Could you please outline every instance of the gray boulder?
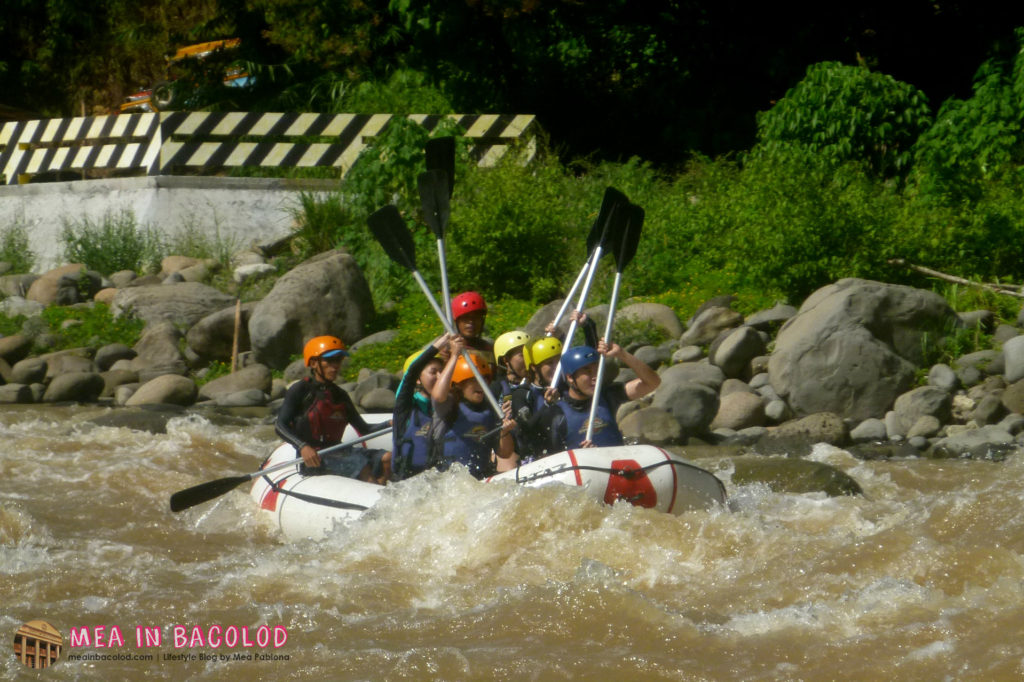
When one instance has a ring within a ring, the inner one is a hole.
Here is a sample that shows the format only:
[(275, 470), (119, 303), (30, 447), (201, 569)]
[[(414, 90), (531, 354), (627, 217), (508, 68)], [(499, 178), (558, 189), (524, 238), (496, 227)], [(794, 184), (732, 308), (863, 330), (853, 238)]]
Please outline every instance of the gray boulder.
[(682, 427), (678, 420), (666, 410), (656, 407), (644, 407), (630, 413), (619, 422), (620, 429), (627, 440), (658, 445), (679, 444), (685, 442), (685, 435)]
[(850, 431), (850, 438), (853, 443), (862, 443), (884, 441), (887, 437), (887, 432), (884, 420), (876, 418), (869, 418), (863, 421)]
[(16, 363), (27, 356), (32, 346), (32, 341), (30, 337), (22, 334), (14, 334), (10, 336), (0, 338), (0, 358), (12, 364)]
[(1005, 342), (1002, 349), (1004, 361), (1004, 375), (1007, 382), (1012, 383), (1024, 379), (1024, 334), (1013, 338)]
[(133, 286), (117, 290), (110, 312), (116, 316), (129, 314), (150, 324), (163, 321), (169, 322), (182, 329), (188, 329), (204, 317), (234, 304), (235, 298), (199, 282), (184, 282), (145, 286)]
[(748, 326), (742, 326), (730, 332), (714, 350), (710, 357), (710, 362), (720, 368), (727, 377), (739, 378), (744, 376), (749, 377), (749, 366), (752, 359), (763, 354), (766, 349), (765, 343), (757, 330)]
[(702, 346), (710, 344), (722, 331), (740, 326), (743, 322), (743, 315), (726, 307), (711, 306), (696, 315), (689, 327), (680, 338), (680, 346), (695, 345)]
[(219, 400), (226, 396), (243, 391), (257, 391), (261, 393), (270, 393), (272, 382), (272, 376), (269, 368), (261, 364), (253, 364), (242, 369), (210, 381), (203, 385), (199, 390), (198, 395), (201, 400)]
[(926, 415), (935, 417), (939, 422), (946, 423), (950, 420), (952, 398), (950, 394), (942, 389), (934, 386), (924, 386), (912, 390), (899, 396), (893, 406), (893, 410), (901, 421), (905, 429), (909, 430), (917, 421), (921, 417)]
[(0, 404), (29, 404), (33, 402), (33, 393), (31, 389), (28, 385), (17, 383), (9, 383), (4, 385), (0, 386)]
[(1001, 400), (1009, 412), (1019, 414), (1024, 414), (1024, 380), (1020, 380), (1007, 387), (1003, 392)]
[(833, 413), (818, 413), (783, 423), (758, 441), (757, 446), (758, 452), (764, 454), (786, 454), (790, 456), (804, 456), (810, 453), (811, 447), (817, 443), (826, 443), (837, 446), (846, 445), (849, 441), (848, 429), (840, 416)]
[(705, 433), (718, 411), (719, 401), (718, 392), (705, 385), (691, 382), (663, 384), (655, 391), (651, 406), (665, 410), (677, 419), (685, 434), (690, 435)]
[(0, 276), (0, 295), (7, 297), (15, 297), (24, 298), (34, 282), (40, 277), (36, 274), (17, 274), (13, 275), (6, 275)]
[(699, 361), (704, 356), (701, 346), (691, 345), (679, 347), (671, 356), (671, 362), (674, 364)]
[(65, 402), (69, 401), (84, 402), (93, 402), (99, 397), (103, 390), (104, 384), (103, 378), (97, 373), (93, 372), (71, 372), (54, 377), (48, 385), (42, 398), (42, 402)]
[[(194, 403), (198, 393), (196, 385), (191, 379), (175, 374), (164, 374), (156, 377), (144, 383), (123, 403), (127, 406), (137, 406), (151, 404), (170, 404), (187, 406)], [(130, 385), (124, 385), (118, 388), (119, 392)]]
[(259, 389), (251, 388), (219, 395), (215, 400), (216, 404), (220, 407), (253, 407), (265, 405), (268, 401), (268, 395)]
[(735, 391), (721, 397), (718, 411), (710, 426), (712, 430), (723, 428), (739, 431), (751, 427), (764, 426), (766, 420), (764, 408), (765, 404), (761, 396), (753, 392)]
[(36, 357), (47, 364), (46, 380), (50, 380), (61, 374), (77, 372), (93, 372), (95, 368), (92, 359), (94, 349), (82, 347), (47, 353)]
[(359, 404), (361, 408), (369, 412), (390, 412), (394, 410), (395, 404), (395, 393), (389, 389), (380, 387), (372, 389), (363, 396)]
[(113, 364), (119, 360), (125, 359), (130, 360), (134, 358), (137, 354), (132, 348), (120, 343), (111, 343), (103, 346), (97, 350), (94, 360), (97, 369), (101, 372), (109, 370)]
[(249, 335), (257, 360), (273, 368), (284, 368), (293, 354), (300, 353), (304, 343), (314, 336), (333, 335), (350, 344), (362, 337), (365, 325), (373, 313), (372, 297), (365, 279), (351, 255), (340, 251), (331, 251), (317, 256), (301, 264), (280, 278), (266, 297), (257, 304), (249, 320)]
[(636, 303), (622, 307), (616, 313), (616, 320), (627, 320), (639, 324), (649, 323), (662, 330), (668, 338), (679, 338), (684, 332), (683, 326), (672, 308), (663, 304), (651, 303)]
[(130, 370), (123, 370), (114, 369), (99, 373), (104, 381), (104, 389), (99, 397), (113, 397), (120, 386), (127, 384), (133, 384), (138, 382), (138, 373)]
[(745, 320), (746, 325), (762, 331), (769, 331), (778, 327), (796, 315), (799, 311), (794, 307), (787, 304), (777, 303), (773, 308), (756, 312)]
[[(195, 323), (186, 334), (186, 344), (202, 360), (230, 360), (234, 346), (236, 305), (231, 305), (220, 310), (207, 315)], [(250, 351), (251, 346), (248, 328), (248, 324), (257, 302), (247, 302), (240, 306), (240, 319), (238, 345), (238, 352)]]
[(138, 372), (140, 381), (144, 384), (154, 377), (166, 374), (184, 375), (187, 371), (187, 365), (178, 345), (182, 333), (168, 321), (148, 325), (144, 330), (139, 340), (133, 348), (138, 355), (129, 362), (129, 369)]
[(959, 379), (953, 369), (947, 365), (941, 363), (933, 366), (929, 371), (927, 380), (929, 385), (939, 388), (949, 393), (951, 393), (959, 387)]
[(14, 383), (30, 385), (34, 383), (41, 383), (46, 379), (48, 366), (45, 359), (38, 357), (31, 357), (20, 361), (14, 364), (11, 370), (11, 382)]
[(1017, 448), (1013, 435), (998, 426), (990, 425), (974, 429), (968, 429), (942, 439), (935, 443), (929, 451), (930, 456), (938, 458), (962, 458), (1003, 460), (1007, 454)]
[(771, 383), (799, 416), (824, 411), (834, 412), (856, 420), (882, 416), (898, 395), (911, 388), (916, 367), (923, 361), (924, 342), (928, 338), (937, 338), (961, 323), (944, 299), (936, 294), (908, 287), (857, 279), (843, 279), (812, 294), (804, 303), (798, 315), (785, 324), (780, 331), (769, 364)]
[(659, 373), (662, 380), (662, 386), (689, 382), (702, 384), (718, 392), (726, 379), (724, 374), (720, 368), (711, 364), (706, 359), (698, 362), (682, 363), (662, 369)]

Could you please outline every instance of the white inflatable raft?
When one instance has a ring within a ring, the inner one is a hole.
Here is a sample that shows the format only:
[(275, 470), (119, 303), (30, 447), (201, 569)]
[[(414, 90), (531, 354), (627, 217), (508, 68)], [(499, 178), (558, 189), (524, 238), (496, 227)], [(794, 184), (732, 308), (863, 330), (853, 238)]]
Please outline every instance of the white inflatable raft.
[[(610, 505), (622, 499), (638, 506), (674, 514), (708, 508), (725, 502), (725, 487), (714, 475), (658, 447), (647, 445), (579, 449), (555, 454), (489, 478), (489, 482), (511, 481), (528, 486), (539, 486), (557, 483), (582, 487)], [(297, 462), (294, 467), (288, 467), (254, 479), (251, 496), (261, 509), (272, 517), (285, 536), (291, 539), (306, 538), (320, 539), (338, 523), (344, 523), (358, 517), (378, 501), (382, 486), (333, 475), (302, 476)], [(288, 444), (281, 444), (264, 463), (263, 468), (297, 459), (296, 451)], [(391, 449), (390, 435), (368, 441), (365, 447)]]

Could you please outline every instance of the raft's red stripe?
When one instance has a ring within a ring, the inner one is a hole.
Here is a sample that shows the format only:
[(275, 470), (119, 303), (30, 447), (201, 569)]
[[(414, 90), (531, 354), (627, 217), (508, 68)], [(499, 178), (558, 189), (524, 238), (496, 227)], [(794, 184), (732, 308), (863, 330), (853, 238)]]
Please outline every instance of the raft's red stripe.
[[(276, 511), (279, 494), (277, 489), (270, 488), (269, 493), (265, 495), (261, 501), (261, 508), (272, 512)], [(275, 483), (278, 487), (284, 484), (287, 478), (285, 478)]]
[(569, 455), (571, 463), (572, 464), (576, 480), (576, 485), (582, 487), (583, 483), (578, 463), (575, 455), (573, 450), (568, 450), (567, 453)]

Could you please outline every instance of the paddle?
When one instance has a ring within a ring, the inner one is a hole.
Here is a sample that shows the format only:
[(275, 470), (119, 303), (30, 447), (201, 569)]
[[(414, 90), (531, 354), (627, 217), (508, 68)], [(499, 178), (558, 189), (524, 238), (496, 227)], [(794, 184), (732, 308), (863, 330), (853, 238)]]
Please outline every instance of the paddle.
[[(625, 210), (626, 220), (620, 236), (619, 243), (615, 245), (616, 271), (604, 336), (606, 343), (610, 346), (616, 306), (623, 272), (626, 267), (635, 255), (639, 241), (645, 213), (641, 207), (631, 204)], [(604, 378), (606, 357), (601, 355), (599, 361), (594, 394), (591, 401), (591, 406), (585, 439), (588, 441), (592, 438), (599, 401), (599, 397)]]
[(418, 187), (424, 219), (427, 224), (435, 234), (441, 275), (443, 300), (447, 318), (451, 321), (451, 299), (448, 280), (446, 263), (445, 234), (450, 214), (450, 190), (448, 184), (448, 179), (444, 171), (440, 169), (432, 169), (418, 176)]
[(554, 318), (553, 325), (557, 327), (566, 311), (581, 282), (590, 270), (596, 247), (604, 242), (607, 238), (607, 227), (611, 212), (616, 205), (629, 203), (625, 195), (611, 187), (607, 187), (605, 192), (599, 213), (590, 230), (587, 239), (586, 246), (588, 254), (588, 258)]
[(451, 197), (454, 186), (455, 172), (455, 139), (453, 135), (428, 140), (424, 148), (427, 171), (440, 170), (444, 172), (447, 180), (448, 196)]
[(450, 214), (450, 199), (453, 193), (455, 176), (455, 139), (452, 135), (428, 140), (424, 148), (427, 172), (418, 177), (418, 186), (425, 220), (436, 236), (442, 283), (443, 300), (446, 317), (451, 321), (451, 299), (448, 281), (446, 263), (445, 234)]
[[(304, 460), (300, 457), (249, 474), (219, 479), (200, 484), (174, 493), (170, 498), (170, 507), (172, 512), (178, 512), (192, 507), (220, 496), (234, 489), (238, 486), (259, 476), (294, 466)], [(393, 428), (389, 427), (318, 451), (321, 456), (328, 455), (391, 432)]]
[[(606, 242), (614, 243), (621, 238), (621, 233), (624, 228), (626, 210), (630, 204), (627, 198), (619, 191), (609, 187), (606, 191), (602, 209), (607, 202), (608, 210), (602, 210), (599, 216), (604, 214), (605, 218), (601, 231), (601, 236), (595, 244), (589, 269), (576, 306), (576, 310), (583, 310), (595, 274), (602, 256), (602, 251)], [(577, 323), (575, 319), (570, 324), (563, 346), (563, 354), (571, 346)], [(561, 358), (555, 369), (555, 373), (552, 379), (550, 387), (556, 389), (561, 378)]]
[[(441, 309), (429, 287), (416, 267), (414, 244), (410, 233), (397, 208), (393, 204), (380, 208), (370, 216), (368, 222), (372, 233), (392, 260), (409, 270), (425, 295), (448, 334), (458, 335), (452, 323)], [(498, 418), (504, 420), (504, 415), (487, 382), (469, 356), (469, 352), (464, 349), (463, 355)]]

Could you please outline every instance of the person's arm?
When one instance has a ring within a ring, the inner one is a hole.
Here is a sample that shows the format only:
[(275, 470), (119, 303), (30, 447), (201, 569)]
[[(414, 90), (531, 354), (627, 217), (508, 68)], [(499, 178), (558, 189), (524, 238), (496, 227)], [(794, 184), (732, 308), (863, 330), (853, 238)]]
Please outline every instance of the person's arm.
[(448, 361), (436, 381), (431, 393), (432, 401), (436, 404), (442, 404), (448, 402), (451, 394), (451, 385), (455, 367), (463, 349), (465, 348), (465, 344), (461, 337), (455, 337), (450, 344), (451, 351)]
[(318, 467), (322, 464), (316, 449), (303, 440), (301, 436), (294, 431), (294, 425), (297, 419), (301, 415), (304, 399), (308, 390), (306, 382), (296, 382), (286, 393), (275, 423), (275, 431), (280, 438), (294, 447), (308, 467)]
[(630, 353), (614, 343), (609, 346), (602, 337), (597, 347), (598, 352), (606, 357), (618, 359), (635, 372), (637, 378), (632, 380), (625, 385), (625, 392), (628, 399), (635, 400), (649, 394), (660, 386), (661, 381), (660, 377), (653, 369)]

